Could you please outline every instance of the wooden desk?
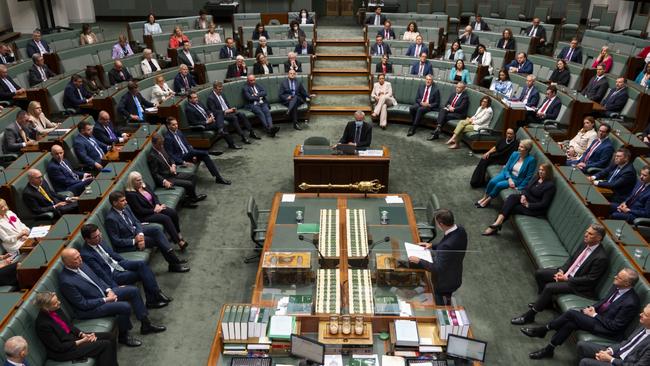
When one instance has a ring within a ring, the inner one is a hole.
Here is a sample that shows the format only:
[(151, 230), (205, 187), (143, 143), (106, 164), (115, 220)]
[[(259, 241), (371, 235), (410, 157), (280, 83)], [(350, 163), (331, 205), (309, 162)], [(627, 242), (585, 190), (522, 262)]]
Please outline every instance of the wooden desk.
[(90, 185), (86, 186), (86, 190), (79, 196), (78, 204), (80, 213), (89, 213), (93, 211), (96, 207), (101, 199), (108, 193), (109, 189), (114, 183), (112, 180), (94, 180)]
[[(304, 155), (301, 151), (301, 145), (297, 145), (294, 150), (293, 154), (294, 170), (294, 190), (297, 192), (302, 192), (298, 186), (304, 182), (311, 184), (347, 184), (377, 179), (382, 184), (386, 187), (380, 192), (388, 192), (390, 153), (387, 147), (382, 147), (384, 156), (380, 157), (360, 157), (356, 155)], [(351, 192), (346, 189), (326, 190), (321, 190), (321, 192)], [(316, 190), (308, 190), (311, 192), (316, 192)]]
[(63, 248), (67, 242), (67, 240), (57, 239), (52, 240), (43, 240), (22, 260), (21, 265), (17, 270), (17, 278), (20, 289), (28, 289), (34, 286), (38, 281), (47, 268), (49, 264)]
[(87, 214), (66, 214), (59, 218), (50, 228), (47, 234), (42, 240), (63, 240), (72, 238), (73, 234), (83, 225), (87, 217)]
[(618, 220), (606, 219), (601, 221), (613, 240), (619, 245), (634, 246), (641, 246), (648, 247), (647, 241), (629, 224), (623, 220)]

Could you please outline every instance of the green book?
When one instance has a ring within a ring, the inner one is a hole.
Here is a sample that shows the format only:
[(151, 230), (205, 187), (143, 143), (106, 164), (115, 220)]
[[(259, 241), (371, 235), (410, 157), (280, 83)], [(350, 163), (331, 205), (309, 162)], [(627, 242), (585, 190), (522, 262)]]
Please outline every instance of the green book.
[(368, 357), (370, 358), (351, 358), (348, 364), (348, 366), (378, 366), (380, 365), (376, 362), (376, 358), (372, 358)]
[(224, 309), (224, 313), (221, 326), (222, 332), (222, 333), (224, 340), (230, 340), (230, 334), (228, 324), (228, 320), (230, 316), (231, 312), (231, 307), (230, 305), (226, 305)]
[(302, 223), (297, 225), (297, 234), (317, 234), (319, 233), (320, 225), (316, 223)]
[(243, 312), (242, 313), (242, 317), (241, 317), (239, 326), (240, 326), (241, 339), (243, 340), (247, 340), (248, 338), (248, 320), (250, 316), (251, 308), (250, 306), (244, 306)]
[(242, 338), (240, 323), (242, 318), (244, 307), (243, 305), (239, 305), (236, 307), (236, 311), (234, 317), (232, 321), (234, 329), (234, 338), (232, 339), (241, 340)]
[(400, 310), (397, 296), (391, 295), (382, 296), (376, 295), (378, 296), (374, 296), (374, 300), (375, 312), (376, 315), (400, 315)]
[(287, 308), (287, 314), (294, 315), (312, 315), (312, 309), (313, 299), (312, 295), (289, 295), (289, 302)]

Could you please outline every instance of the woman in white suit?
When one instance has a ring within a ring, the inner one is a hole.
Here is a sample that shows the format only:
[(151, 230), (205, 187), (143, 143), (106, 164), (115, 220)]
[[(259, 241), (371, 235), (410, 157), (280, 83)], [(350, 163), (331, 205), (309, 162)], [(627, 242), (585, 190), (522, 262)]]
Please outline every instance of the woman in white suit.
[(485, 45), (479, 44), (474, 52), (471, 57), (471, 63), (479, 65), (488, 66), (489, 74), (492, 75), (493, 69), (492, 64), (491, 53), (487, 51)]
[(390, 106), (396, 105), (397, 103), (393, 96), (392, 88), (390, 82), (386, 82), (384, 73), (378, 76), (378, 82), (374, 83), (373, 89), (371, 93), (371, 98), (376, 104), (371, 115), (374, 119), (379, 116), (381, 129), (385, 129), (387, 124), (387, 107)]
[(28, 238), (31, 229), (21, 222), (21, 221), (14, 212), (10, 211), (5, 200), (0, 198), (0, 238), (3, 247), (8, 253), (12, 254), (17, 253), (24, 243)]
[(460, 121), (455, 129), (453, 134), (447, 142), (449, 149), (458, 149), (458, 137), (467, 132), (478, 131), (482, 128), (488, 127), (493, 115), (493, 111), (491, 107), (491, 99), (487, 96), (483, 96), (480, 101), (480, 105), (475, 114), (471, 117)]
[(152, 88), (151, 100), (150, 100), (152, 104), (158, 105), (162, 103), (166, 100), (175, 95), (174, 91), (167, 85), (163, 76), (162, 75), (158, 75), (155, 80), (156, 80), (156, 84)]
[(144, 49), (143, 54), (143, 59), (141, 62), (141, 69), (144, 75), (150, 74), (150, 73), (161, 70), (161, 68), (157, 61), (153, 56), (153, 53), (151, 49)]

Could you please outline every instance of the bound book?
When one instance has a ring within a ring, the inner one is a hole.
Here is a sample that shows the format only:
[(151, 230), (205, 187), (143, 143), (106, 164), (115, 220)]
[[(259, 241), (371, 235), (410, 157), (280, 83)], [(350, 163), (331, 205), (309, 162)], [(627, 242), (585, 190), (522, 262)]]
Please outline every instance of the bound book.
[(407, 320), (395, 320), (395, 326), (396, 346), (417, 347), (419, 344), (419, 339), (417, 325), (417, 321)]

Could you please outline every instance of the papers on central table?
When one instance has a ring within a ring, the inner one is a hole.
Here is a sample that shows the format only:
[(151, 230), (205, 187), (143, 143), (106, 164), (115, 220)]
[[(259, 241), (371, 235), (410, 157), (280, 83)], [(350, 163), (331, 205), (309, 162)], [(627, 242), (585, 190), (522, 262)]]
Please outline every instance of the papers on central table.
[(526, 105), (524, 102), (520, 101), (507, 101), (508, 106), (514, 109), (523, 109), (527, 106)]
[(389, 204), (393, 203), (394, 204), (400, 204), (404, 203), (403, 199), (399, 196), (391, 195), (389, 195), (385, 197), (385, 200), (388, 205)]
[(383, 155), (383, 150), (379, 149), (375, 150), (369, 150), (371, 149), (367, 150), (360, 150), (358, 151), (358, 155), (362, 157), (382, 157)]
[(29, 235), (29, 238), (40, 238), (45, 237), (48, 233), (51, 227), (50, 225), (47, 225), (43, 226), (37, 226), (32, 228)]
[(294, 194), (284, 194), (283, 193), (281, 202), (294, 202), (295, 200), (296, 195)]
[(413, 256), (425, 261), (429, 262), (433, 262), (430, 250), (418, 245), (406, 242), (404, 244), (408, 257)]
[(342, 355), (325, 355), (324, 358), (324, 365), (322, 366), (343, 366), (343, 362)]
[(152, 107), (148, 108), (145, 108), (145, 111), (151, 113), (155, 113), (159, 110), (158, 109), (157, 107)]

